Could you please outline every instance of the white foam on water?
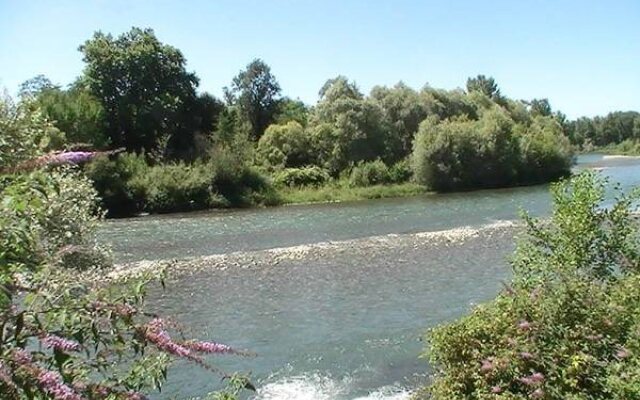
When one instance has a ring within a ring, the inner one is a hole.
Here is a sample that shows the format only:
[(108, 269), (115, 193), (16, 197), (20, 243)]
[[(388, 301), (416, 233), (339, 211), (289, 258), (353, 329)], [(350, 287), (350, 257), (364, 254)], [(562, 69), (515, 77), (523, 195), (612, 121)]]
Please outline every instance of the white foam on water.
[(406, 400), (410, 398), (411, 392), (407, 390), (394, 386), (389, 386), (383, 387), (365, 396), (354, 398), (348, 396), (348, 386), (351, 381), (350, 379), (339, 381), (321, 375), (315, 374), (313, 375), (303, 375), (284, 378), (274, 382), (266, 384), (258, 389), (254, 400), (337, 400), (342, 399), (346, 400), (350, 399), (355, 400)]
[(408, 400), (412, 394), (410, 391), (393, 386), (387, 386), (375, 391), (364, 397), (359, 397), (353, 400)]
[(270, 383), (258, 388), (257, 393), (256, 400), (336, 400), (344, 390), (339, 383), (329, 378), (317, 375), (307, 376), (297, 376), (289, 377)]

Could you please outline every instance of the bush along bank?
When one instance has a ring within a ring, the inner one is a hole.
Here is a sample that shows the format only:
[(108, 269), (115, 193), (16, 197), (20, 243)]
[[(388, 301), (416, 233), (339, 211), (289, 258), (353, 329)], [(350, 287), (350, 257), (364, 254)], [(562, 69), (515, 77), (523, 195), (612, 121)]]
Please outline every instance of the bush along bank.
[(85, 171), (94, 184), (100, 195), (103, 207), (109, 211), (109, 216), (125, 216), (143, 212), (152, 213), (164, 213), (199, 210), (215, 208), (244, 207), (262, 205), (274, 205), (280, 203), (278, 195), (268, 178), (253, 167), (239, 164), (229, 157), (192, 163), (179, 162), (151, 165), (146, 162), (143, 156), (127, 153), (112, 157), (100, 156), (86, 166)]
[(551, 221), (541, 221), (525, 216), (526, 233), (519, 243), (512, 262), (514, 278), (494, 300), (475, 307), (469, 315), (434, 329), (427, 334), (429, 345), (425, 352), (435, 370), (432, 383), (415, 395), (416, 399), (551, 399), (606, 399), (623, 400), (640, 398), (640, 293), (637, 288), (640, 283), (640, 249), (638, 220), (633, 213), (637, 208), (640, 192), (620, 195), (612, 206), (604, 207), (605, 192), (603, 179), (592, 172), (585, 172), (552, 188), (554, 207)]

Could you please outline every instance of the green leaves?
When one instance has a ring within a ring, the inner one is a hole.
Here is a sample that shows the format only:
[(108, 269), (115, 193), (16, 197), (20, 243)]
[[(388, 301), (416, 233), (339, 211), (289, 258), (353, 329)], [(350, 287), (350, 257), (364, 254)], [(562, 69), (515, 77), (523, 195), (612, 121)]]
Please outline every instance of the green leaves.
[(181, 124), (184, 120), (183, 108), (196, 98), (195, 89), (199, 81), (195, 75), (185, 70), (186, 59), (178, 49), (161, 43), (151, 29), (134, 28), (117, 38), (98, 32), (80, 47), (86, 63), (85, 75), (90, 91), (99, 101), (105, 113), (106, 132), (112, 146), (123, 147), (130, 151), (153, 150), (162, 134), (173, 135), (179, 132)]
[(437, 371), (433, 383), (419, 394), (425, 398), (448, 399), (527, 399), (541, 395), (547, 399), (608, 399), (623, 400), (637, 397), (638, 387), (634, 378), (640, 375), (640, 333), (638, 322), (640, 315), (640, 276), (638, 269), (640, 243), (638, 236), (640, 228), (632, 213), (637, 203), (637, 193), (621, 194), (611, 203), (604, 196), (605, 181), (594, 172), (586, 172), (552, 187), (554, 207), (551, 220), (536, 220), (525, 215), (526, 229), (513, 258), (514, 279), (510, 287), (493, 300), (474, 309), (471, 314), (456, 321), (436, 328), (427, 336), (432, 346), (428, 354)]

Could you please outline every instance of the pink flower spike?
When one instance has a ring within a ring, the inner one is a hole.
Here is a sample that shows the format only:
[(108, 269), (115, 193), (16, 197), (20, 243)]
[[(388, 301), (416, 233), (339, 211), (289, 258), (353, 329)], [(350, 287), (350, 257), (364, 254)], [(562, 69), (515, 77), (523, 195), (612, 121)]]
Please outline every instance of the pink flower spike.
[(540, 383), (544, 381), (545, 378), (543, 374), (539, 372), (535, 372), (537, 373), (533, 373), (530, 377), (532, 381), (536, 383)]
[(147, 397), (139, 393), (135, 392), (129, 392), (125, 394), (125, 398), (128, 400), (146, 400), (147, 398)]
[(4, 383), (6, 386), (15, 389), (16, 387), (15, 382), (14, 384), (12, 374), (11, 372), (7, 367), (1, 359), (0, 361), (0, 382)]
[(616, 352), (616, 357), (621, 360), (627, 358), (631, 355), (631, 352), (627, 349), (621, 346)]
[(529, 331), (531, 328), (531, 324), (530, 322), (526, 320), (523, 320), (518, 323), (518, 328), (524, 331)]
[(533, 354), (529, 352), (524, 351), (519, 353), (520, 358), (524, 359), (525, 360), (530, 360), (534, 358), (534, 356)]
[(45, 346), (49, 348), (64, 351), (77, 351), (81, 348), (78, 343), (55, 335), (47, 335), (42, 341)]
[(498, 385), (491, 387), (491, 391), (493, 394), (497, 394), (502, 393), (503, 389)]
[(198, 341), (190, 341), (182, 344), (183, 346), (191, 350), (202, 353), (211, 354), (217, 354), (236, 353), (236, 351), (229, 346), (224, 344), (214, 342)]
[(531, 393), (531, 397), (535, 399), (539, 399), (543, 397), (544, 395), (544, 391), (540, 388), (538, 388)]
[(488, 372), (492, 371), (495, 367), (491, 359), (486, 359), (482, 361), (482, 363), (480, 369), (481, 372)]
[(21, 365), (26, 365), (32, 363), (32, 358), (31, 354), (22, 349), (18, 349), (13, 352), (13, 359), (16, 364)]
[(79, 395), (68, 386), (63, 383), (59, 374), (55, 372), (42, 370), (37, 377), (38, 382), (44, 391), (56, 400), (82, 400), (82, 397)]

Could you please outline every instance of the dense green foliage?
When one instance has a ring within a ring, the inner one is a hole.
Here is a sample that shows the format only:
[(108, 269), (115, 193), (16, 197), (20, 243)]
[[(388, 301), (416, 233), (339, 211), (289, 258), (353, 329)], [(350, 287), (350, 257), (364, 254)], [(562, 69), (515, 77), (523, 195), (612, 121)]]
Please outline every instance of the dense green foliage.
[[(632, 152), (640, 134), (640, 120), (637, 113), (613, 113), (604, 118), (568, 120), (562, 113), (553, 110), (547, 99), (517, 100), (507, 98), (493, 78), (481, 75), (467, 79), (465, 89), (443, 90), (426, 86), (417, 91), (401, 82), (391, 87), (375, 86), (368, 96), (344, 75), (327, 80), (319, 92), (318, 104), (311, 106), (283, 95), (272, 69), (261, 59), (252, 60), (224, 89), (225, 103), (206, 93), (197, 94), (198, 78), (186, 69), (186, 59), (178, 49), (159, 41), (152, 30), (135, 28), (117, 37), (98, 32), (80, 47), (86, 64), (83, 74), (68, 88), (62, 89), (40, 75), (22, 84), (20, 109), (28, 109), (54, 129), (40, 146), (44, 150), (86, 147), (109, 150), (123, 148), (130, 156), (103, 158), (87, 168), (110, 215), (124, 215), (139, 212), (162, 212), (277, 202), (270, 180), (280, 189), (324, 184), (342, 188), (403, 183), (412, 180), (430, 190), (459, 190), (550, 182), (568, 174), (572, 163), (572, 149), (582, 150), (623, 141), (628, 152)], [(232, 165), (221, 166), (224, 159)]]
[(295, 168), (304, 166), (314, 164), (315, 160), (310, 136), (304, 130), (303, 126), (298, 121), (290, 121), (284, 124), (276, 124), (269, 126), (258, 142), (257, 147), (257, 154), (260, 161), (264, 164), (271, 167), (290, 168)]
[(354, 166), (349, 176), (350, 183), (354, 186), (368, 186), (392, 183), (390, 171), (386, 164), (380, 160), (374, 160), (376, 161), (361, 162)]
[[(161, 276), (154, 273), (125, 277), (108, 274), (111, 261), (108, 253), (95, 240), (95, 230), (102, 214), (97, 205), (97, 194), (91, 182), (75, 167), (58, 165), (59, 160), (75, 161), (89, 159), (90, 153), (67, 152), (42, 159), (42, 139), (47, 137), (51, 128), (33, 108), (20, 109), (2, 101), (0, 120), (2, 143), (14, 146), (0, 148), (0, 158), (5, 164), (0, 179), (0, 398), (10, 400), (109, 400), (142, 399), (147, 392), (162, 388), (172, 360), (183, 359), (214, 371), (206, 354), (231, 354), (240, 352), (219, 343), (187, 340), (181, 327), (145, 310), (144, 300), (147, 286)], [(232, 399), (244, 387), (252, 387), (245, 378), (224, 376), (230, 378), (230, 389), (212, 398)], [(133, 165), (140, 161), (131, 159), (127, 161)]]
[(178, 49), (161, 43), (150, 29), (143, 30), (134, 28), (117, 38), (98, 32), (80, 47), (86, 63), (84, 74), (78, 85), (83, 86), (99, 101), (104, 111), (105, 134), (112, 146), (125, 148), (130, 151), (156, 150), (163, 140), (168, 147), (159, 150), (173, 156), (187, 156), (192, 150), (194, 135), (200, 132), (209, 134), (222, 107), (221, 103), (208, 95), (196, 95), (197, 77), (185, 69), (186, 60)]
[(326, 170), (316, 166), (310, 166), (312, 167), (294, 168), (286, 168), (279, 171), (274, 175), (274, 182), (278, 185), (289, 187), (314, 186), (320, 186), (326, 183), (330, 180), (330, 176)]
[(61, 146), (64, 140), (64, 135), (52, 124), (47, 120), (40, 110), (34, 107), (30, 101), (25, 101), (18, 104), (14, 103), (8, 96), (0, 97), (0, 172), (18, 168), (20, 164), (36, 156), (42, 155), (46, 151)]
[(229, 104), (233, 104), (238, 106), (244, 116), (249, 122), (251, 126), (252, 137), (257, 140), (261, 137), (267, 127), (276, 120), (276, 116), (279, 106), (278, 96), (281, 90), (279, 85), (272, 73), (269, 66), (260, 59), (256, 59), (247, 65), (246, 69), (240, 72), (233, 80), (231, 88), (225, 89), (225, 95)]
[(74, 87), (68, 90), (62, 90), (58, 88), (52, 88), (39, 91), (37, 97), (34, 97), (35, 104), (52, 123), (65, 134), (66, 142), (73, 144), (77, 143), (101, 149), (107, 148), (110, 142), (106, 134), (106, 127), (104, 109), (98, 100), (87, 90), (81, 87)]
[(469, 316), (433, 329), (428, 336), (430, 347), (427, 353), (436, 371), (432, 384), (415, 397), (420, 398), (449, 399), (632, 399), (640, 397), (640, 293), (637, 289), (640, 282), (640, 232), (637, 218), (632, 212), (637, 208), (640, 192), (619, 196), (612, 205), (605, 207), (604, 180), (593, 173), (589, 172), (552, 187), (554, 206), (552, 218), (544, 222), (525, 215), (526, 233), (519, 243), (512, 263), (514, 274), (513, 280), (495, 300), (476, 307)]
[(567, 138), (563, 136), (561, 126), (551, 117), (534, 117), (526, 123), (517, 124), (506, 111), (495, 104), (484, 110), (478, 120), (462, 118), (440, 122), (432, 117), (422, 123), (414, 144), (413, 163), (416, 180), (436, 190), (451, 190), (484, 187), (495, 187), (544, 182), (568, 175), (570, 171), (572, 154)]
[(604, 117), (587, 118), (583, 117), (569, 123), (567, 127), (567, 133), (572, 142), (576, 145), (588, 150), (595, 146), (597, 147), (617, 144), (625, 141), (636, 142), (640, 141), (640, 113), (634, 111), (620, 112), (611, 112)]
[(255, 169), (230, 156), (221, 155), (205, 162), (186, 163), (178, 162), (161, 164), (150, 166), (143, 157), (132, 154), (121, 154), (111, 159), (101, 156), (86, 167), (86, 173), (94, 181), (102, 199), (102, 204), (112, 216), (125, 215), (142, 212), (159, 213), (256, 205), (270, 205), (278, 203), (278, 198), (269, 181)]

